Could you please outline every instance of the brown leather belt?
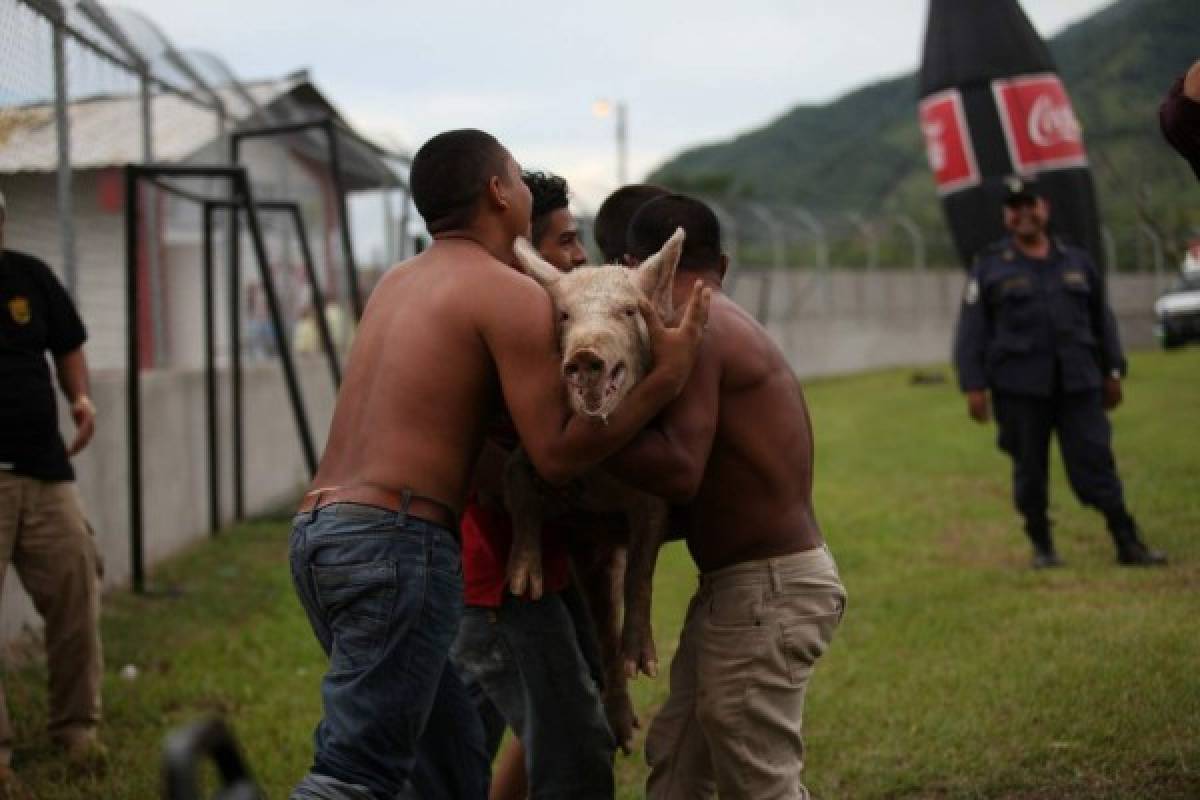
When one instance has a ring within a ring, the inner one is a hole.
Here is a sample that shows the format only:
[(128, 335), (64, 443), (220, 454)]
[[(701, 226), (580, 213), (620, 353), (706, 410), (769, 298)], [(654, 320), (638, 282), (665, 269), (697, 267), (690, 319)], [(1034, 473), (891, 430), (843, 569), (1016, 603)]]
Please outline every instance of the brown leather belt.
[(348, 487), (332, 487), (317, 489), (305, 494), (297, 513), (311, 513), (336, 503), (350, 503), (371, 506), (398, 513), (403, 512), (410, 516), (447, 528), (454, 536), (458, 536), (458, 515), (451, 507), (439, 501), (413, 493), (409, 490), (395, 491), (369, 485)]

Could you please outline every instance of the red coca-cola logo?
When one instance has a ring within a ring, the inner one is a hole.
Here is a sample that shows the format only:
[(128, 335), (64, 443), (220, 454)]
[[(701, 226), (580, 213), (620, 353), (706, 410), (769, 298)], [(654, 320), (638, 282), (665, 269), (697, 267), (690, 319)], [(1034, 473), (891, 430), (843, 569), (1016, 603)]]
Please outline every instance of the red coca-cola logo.
[(980, 181), (980, 175), (970, 138), (960, 92), (956, 89), (949, 89), (926, 96), (919, 105), (919, 116), (921, 128), (925, 138), (927, 155), (935, 180), (939, 194), (948, 194), (978, 185)]
[(1036, 171), (1087, 166), (1087, 159), (1081, 129), (1065, 90), (1057, 76), (1049, 72), (992, 81), (992, 87), (1014, 172), (1033, 175)]

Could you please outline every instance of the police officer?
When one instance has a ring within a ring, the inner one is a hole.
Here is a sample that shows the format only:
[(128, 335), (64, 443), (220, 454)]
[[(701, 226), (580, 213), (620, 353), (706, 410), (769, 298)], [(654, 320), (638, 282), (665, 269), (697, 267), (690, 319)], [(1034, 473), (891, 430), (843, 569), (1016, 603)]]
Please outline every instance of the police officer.
[(1071, 487), (1081, 502), (1101, 510), (1116, 544), (1118, 563), (1125, 565), (1165, 564), (1166, 555), (1149, 549), (1140, 538), (1135, 521), (1126, 508), (1110, 444), (1112, 431), (1106, 413), (1120, 404), (1125, 364), (1113, 315), (1107, 303), (1100, 274), (1087, 253), (1048, 236), (1049, 205), (1033, 181), (1010, 177), (1004, 182), (1003, 221), (1011, 236), (984, 249), (976, 258), (964, 294), (956, 336), (955, 359), (961, 389), (966, 393), (970, 417), (983, 424), (989, 420), (989, 389), (998, 427), (998, 444), (1013, 460), (1014, 501), (1033, 545), (1035, 569), (1062, 565), (1053, 545), (1047, 511), (1048, 450), (1051, 433), (1056, 430)]

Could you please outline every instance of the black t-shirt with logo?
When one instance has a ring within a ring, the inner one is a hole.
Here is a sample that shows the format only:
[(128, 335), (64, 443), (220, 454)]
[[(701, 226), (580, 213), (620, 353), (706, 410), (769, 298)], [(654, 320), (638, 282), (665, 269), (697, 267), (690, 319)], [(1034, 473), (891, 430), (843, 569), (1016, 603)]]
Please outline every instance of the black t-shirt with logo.
[(86, 331), (71, 299), (50, 268), (36, 257), (5, 249), (0, 252), (0, 470), (45, 480), (72, 480), (74, 476), (58, 427), (55, 391), (46, 351), (57, 357), (77, 349), (86, 341)]

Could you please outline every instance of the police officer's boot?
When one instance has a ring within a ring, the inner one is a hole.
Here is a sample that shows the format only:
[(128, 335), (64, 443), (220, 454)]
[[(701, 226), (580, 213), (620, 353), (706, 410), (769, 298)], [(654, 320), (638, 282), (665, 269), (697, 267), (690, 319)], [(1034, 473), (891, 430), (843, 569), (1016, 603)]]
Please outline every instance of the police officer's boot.
[(1026, 520), (1025, 528), (1034, 549), (1032, 564), (1033, 569), (1043, 569), (1063, 566), (1064, 563), (1055, 550), (1050, 531), (1050, 524), (1048, 520), (1043, 519), (1034, 521)]
[(1127, 566), (1151, 566), (1166, 565), (1168, 556), (1163, 552), (1150, 549), (1142, 540), (1135, 521), (1125, 508), (1105, 512), (1106, 521), (1117, 548), (1117, 560), (1119, 564)]

